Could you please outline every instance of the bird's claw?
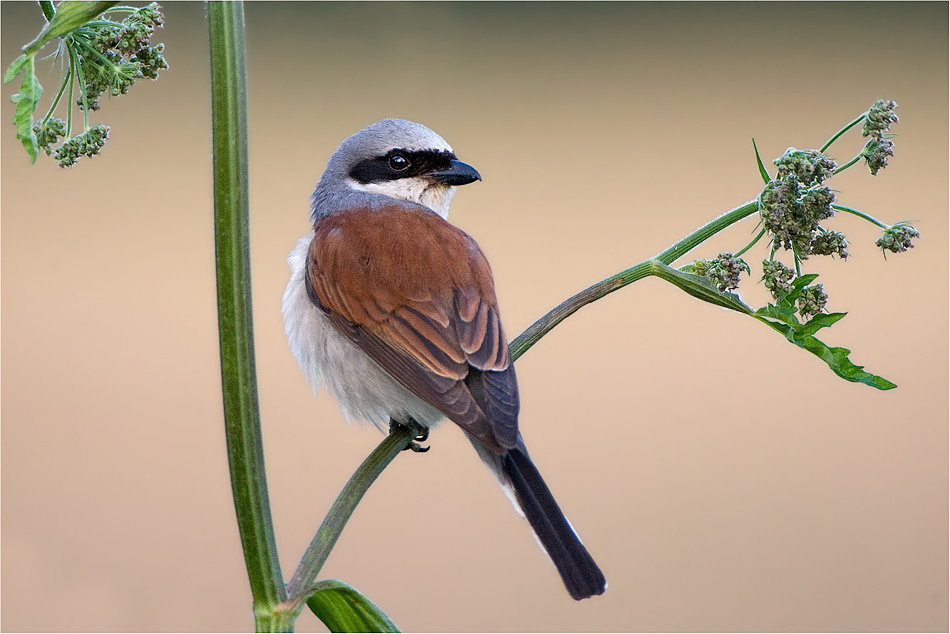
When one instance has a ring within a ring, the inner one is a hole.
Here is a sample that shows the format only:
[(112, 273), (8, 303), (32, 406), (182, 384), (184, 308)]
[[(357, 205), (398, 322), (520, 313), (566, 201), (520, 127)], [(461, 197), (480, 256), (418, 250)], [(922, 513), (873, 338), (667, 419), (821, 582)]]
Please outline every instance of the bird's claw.
[(396, 427), (410, 428), (418, 433), (404, 450), (408, 449), (416, 453), (424, 453), (430, 450), (430, 446), (423, 446), (418, 443), (423, 442), (428, 438), (429, 432), (428, 428), (418, 423), (413, 419), (409, 419), (409, 423), (404, 423), (391, 419), (390, 424), (391, 431)]
[(407, 448), (408, 449), (417, 453), (424, 453), (430, 450), (431, 446), (421, 446), (418, 442), (412, 441)]

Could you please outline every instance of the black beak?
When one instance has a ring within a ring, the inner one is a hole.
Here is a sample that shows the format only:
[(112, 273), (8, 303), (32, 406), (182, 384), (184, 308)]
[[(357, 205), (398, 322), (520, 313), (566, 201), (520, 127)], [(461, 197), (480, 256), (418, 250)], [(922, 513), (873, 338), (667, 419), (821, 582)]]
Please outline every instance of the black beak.
[(482, 180), (478, 172), (471, 166), (458, 160), (453, 159), (448, 169), (438, 171), (430, 173), (429, 176), (442, 183), (452, 186), (456, 186), (468, 184), (478, 180)]

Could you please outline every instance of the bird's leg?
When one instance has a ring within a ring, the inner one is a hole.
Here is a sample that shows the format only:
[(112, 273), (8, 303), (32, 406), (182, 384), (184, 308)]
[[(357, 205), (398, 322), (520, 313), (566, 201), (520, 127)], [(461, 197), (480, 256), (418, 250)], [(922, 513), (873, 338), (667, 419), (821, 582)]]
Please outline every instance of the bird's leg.
[(393, 419), (390, 420), (390, 427), (391, 433), (394, 428), (399, 427), (409, 428), (418, 433), (407, 448), (417, 453), (423, 453), (429, 451), (430, 446), (421, 446), (418, 441), (425, 441), (428, 437), (429, 433), (429, 429), (409, 417), (408, 422), (404, 423)]

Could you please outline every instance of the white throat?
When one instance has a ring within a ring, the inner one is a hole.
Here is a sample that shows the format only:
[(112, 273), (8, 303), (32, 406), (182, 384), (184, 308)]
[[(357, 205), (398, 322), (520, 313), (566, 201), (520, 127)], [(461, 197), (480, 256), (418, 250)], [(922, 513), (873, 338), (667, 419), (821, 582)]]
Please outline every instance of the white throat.
[(380, 194), (396, 199), (423, 205), (434, 211), (443, 218), (447, 220), (450, 204), (457, 188), (423, 177), (406, 178), (390, 181), (373, 182), (364, 184), (350, 178), (346, 179), (347, 185), (356, 190)]

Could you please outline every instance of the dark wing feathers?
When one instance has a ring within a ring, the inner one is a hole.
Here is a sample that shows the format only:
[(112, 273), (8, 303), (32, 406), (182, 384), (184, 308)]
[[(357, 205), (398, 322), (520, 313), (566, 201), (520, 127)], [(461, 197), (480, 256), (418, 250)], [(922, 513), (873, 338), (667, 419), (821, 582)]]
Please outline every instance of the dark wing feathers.
[(435, 407), (493, 450), (501, 453), (517, 444), (518, 389), (500, 319), (488, 262), (474, 240), (424, 207), (395, 203), (384, 208), (345, 210), (325, 217), (316, 224), (307, 277), (308, 291), (315, 304), (327, 313), (334, 325), (408, 389)]

